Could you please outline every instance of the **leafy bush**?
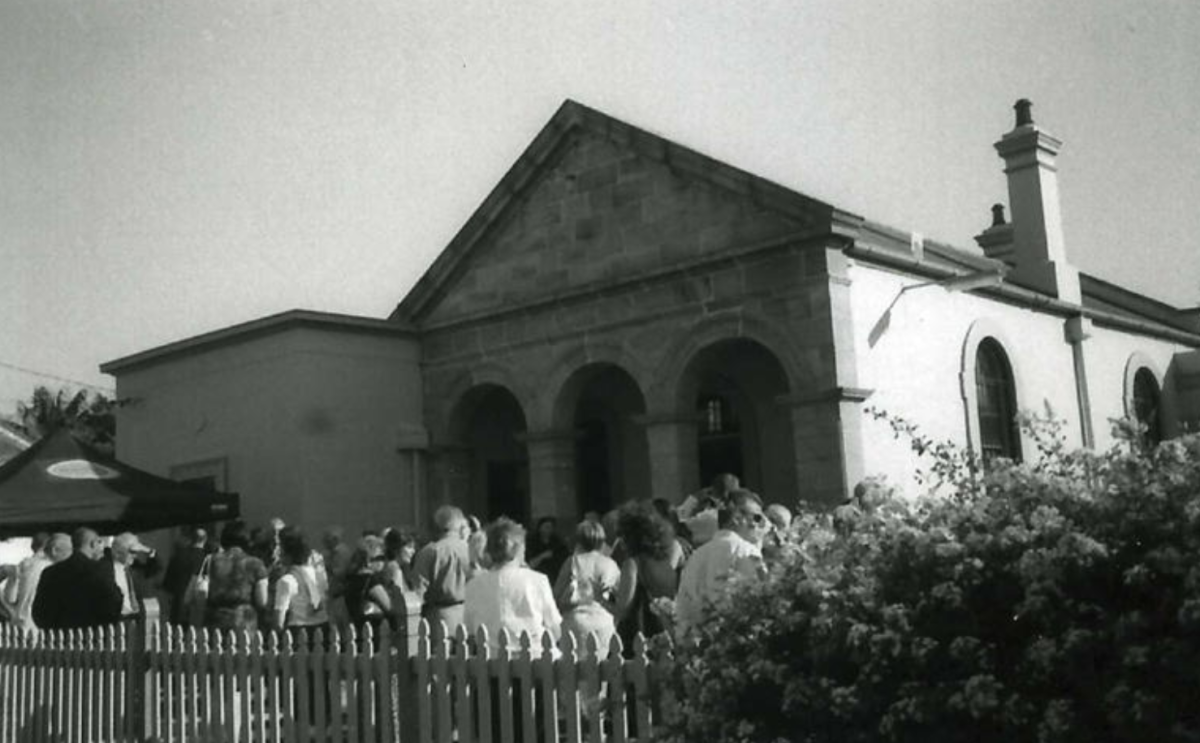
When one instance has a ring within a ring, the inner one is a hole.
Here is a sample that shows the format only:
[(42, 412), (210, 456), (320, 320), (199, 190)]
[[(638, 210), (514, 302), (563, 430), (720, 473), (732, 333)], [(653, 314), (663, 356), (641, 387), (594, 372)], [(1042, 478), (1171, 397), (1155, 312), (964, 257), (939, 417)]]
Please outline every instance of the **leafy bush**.
[(1200, 435), (1167, 441), (1152, 451), (1130, 442), (1107, 453), (1068, 452), (1055, 426), (1030, 420), (1041, 458), (1022, 466), (1002, 461), (985, 468), (953, 447), (922, 440), (903, 420), (893, 426), (933, 461), (926, 485), (949, 495), (903, 499), (878, 482), (832, 513), (801, 513), (781, 559), (764, 582), (739, 582), (694, 639), (677, 647), (662, 738), (674, 741), (921, 741), (1046, 741), (1200, 741)]

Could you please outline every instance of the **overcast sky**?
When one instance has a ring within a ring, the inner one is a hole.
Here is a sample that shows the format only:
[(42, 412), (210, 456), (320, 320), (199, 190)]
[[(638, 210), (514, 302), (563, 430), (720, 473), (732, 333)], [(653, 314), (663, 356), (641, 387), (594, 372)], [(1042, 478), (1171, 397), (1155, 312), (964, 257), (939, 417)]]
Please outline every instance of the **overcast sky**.
[(566, 97), (863, 216), (966, 247), (988, 222), (990, 204), (1006, 200), (1005, 180), (992, 143), (1012, 126), (1012, 103), (1031, 97), (1037, 123), (1065, 141), (1059, 170), (1068, 254), (1080, 269), (1181, 306), (1200, 301), (1200, 2), (1105, 1), (709, 2), (414, 2), (400, 0), (0, 0), (0, 414), (46, 379), (13, 367), (109, 387), (99, 363), (202, 332), (296, 307), (380, 317), (387, 315)]

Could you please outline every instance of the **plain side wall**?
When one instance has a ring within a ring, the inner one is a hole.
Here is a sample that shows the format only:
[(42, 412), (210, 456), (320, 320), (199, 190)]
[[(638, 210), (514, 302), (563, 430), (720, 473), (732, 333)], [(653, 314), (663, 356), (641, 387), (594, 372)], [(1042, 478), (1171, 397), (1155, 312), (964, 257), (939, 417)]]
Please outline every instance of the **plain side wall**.
[(1085, 352), (1088, 365), (1088, 380), (1091, 396), (1096, 446), (1099, 451), (1109, 448), (1115, 443), (1112, 433), (1112, 420), (1133, 416), (1133, 410), (1125, 407), (1131, 395), (1125, 371), (1136, 354), (1136, 365), (1148, 366), (1154, 374), (1162, 391), (1162, 410), (1165, 436), (1177, 435), (1179, 426), (1177, 398), (1175, 394), (1171, 364), (1175, 354), (1190, 351), (1188, 347), (1167, 341), (1110, 328), (1094, 326), (1092, 337), (1085, 341)]
[[(1042, 413), (1048, 404), (1055, 417), (1063, 422), (1068, 446), (1082, 446), (1073, 356), (1064, 332), (1065, 318), (965, 293), (952, 293), (935, 286), (912, 289), (898, 299), (885, 322), (880, 318), (904, 285), (919, 283), (917, 279), (860, 263), (851, 268), (856, 353), (862, 386), (876, 391), (865, 404), (915, 423), (920, 433), (935, 440), (964, 445), (968, 442), (968, 421), (961, 383), (964, 345), (972, 325), (981, 320), (1000, 331), (1000, 339), (1013, 366), (1019, 409)], [(1126, 369), (1132, 357), (1148, 362), (1163, 389), (1163, 406), (1167, 436), (1175, 433), (1174, 392), (1168, 371), (1175, 353), (1188, 351), (1183, 345), (1094, 324), (1084, 346), (1092, 426), (1098, 450), (1113, 446), (1110, 420), (1128, 415)], [(866, 474), (882, 474), (911, 493), (920, 489), (914, 477), (930, 463), (914, 456), (907, 439), (894, 437), (888, 423), (867, 418), (862, 441)], [(1036, 452), (1031, 440), (1022, 435), (1022, 452), (1027, 458)]]
[[(936, 286), (913, 289), (898, 298), (885, 321), (884, 312), (906, 284), (916, 284), (920, 280), (859, 263), (851, 267), (852, 295), (856, 351), (862, 386), (875, 391), (865, 404), (915, 424), (923, 436), (964, 446), (968, 441), (968, 422), (961, 384), (964, 345), (972, 325), (980, 321), (1000, 329), (1000, 340), (1014, 370), (1018, 409), (1042, 413), (1048, 403), (1055, 417), (1064, 421), (1064, 432), (1071, 446), (1081, 443), (1071, 347), (1064, 338), (1063, 319), (967, 293), (952, 293)], [(910, 494), (918, 491), (915, 475), (930, 464), (914, 455), (907, 438), (895, 438), (888, 423), (868, 418), (863, 427), (864, 473), (883, 475)], [(1022, 452), (1027, 456), (1033, 452), (1033, 444), (1022, 435)]]
[(240, 493), (243, 517), (254, 526), (276, 515), (316, 532), (330, 524), (341, 524), (352, 534), (363, 528), (410, 522), (415, 508), (410, 456), (397, 451), (398, 431), (422, 430), (419, 349), (416, 340), (300, 326), (225, 346), (176, 357), (117, 375), (117, 397), (135, 401), (118, 410), (117, 454), (123, 461), (164, 476), (178, 476), (182, 467), (198, 472), (214, 467), (225, 471), (225, 488)]

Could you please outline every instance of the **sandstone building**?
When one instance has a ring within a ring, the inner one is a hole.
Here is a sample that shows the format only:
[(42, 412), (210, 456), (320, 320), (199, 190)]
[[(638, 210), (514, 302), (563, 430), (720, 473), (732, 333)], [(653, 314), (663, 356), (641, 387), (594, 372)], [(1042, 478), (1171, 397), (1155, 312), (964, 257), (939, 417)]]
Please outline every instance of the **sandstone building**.
[(421, 524), (435, 504), (453, 501), (482, 516), (576, 515), (648, 494), (679, 498), (718, 471), (733, 471), (771, 500), (835, 503), (865, 474), (884, 474), (904, 485), (918, 465), (906, 444), (862, 411), (867, 404), (905, 417), (933, 437), (956, 441), (990, 455), (1020, 457), (1030, 450), (1012, 421), (1017, 409), (1052, 407), (1074, 445), (1107, 446), (1109, 418), (1139, 415), (1159, 438), (1200, 420), (1200, 310), (1175, 308), (1079, 272), (1071, 264), (1060, 222), (1055, 157), (1062, 143), (1033, 122), (1027, 102), (1018, 103), (1016, 126), (996, 143), (1008, 181), (1011, 222), (1000, 207), (970, 250), (919, 239), (772, 183), (576, 103), (565, 102), (390, 317), (381, 320), (294, 310), (104, 363), (128, 405), (118, 412), (118, 456), (136, 466), (180, 478), (203, 478), (241, 493), (245, 516), (258, 521), (275, 514), (309, 525)]

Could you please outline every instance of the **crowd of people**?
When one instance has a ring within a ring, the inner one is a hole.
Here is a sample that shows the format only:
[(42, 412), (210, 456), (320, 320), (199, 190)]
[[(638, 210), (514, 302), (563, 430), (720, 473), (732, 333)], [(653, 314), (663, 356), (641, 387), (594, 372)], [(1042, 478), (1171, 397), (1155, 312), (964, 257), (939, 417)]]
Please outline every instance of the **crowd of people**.
[(320, 547), (312, 546), (302, 528), (277, 520), (253, 530), (240, 520), (225, 523), (215, 544), (205, 528), (190, 528), (160, 575), (157, 555), (129, 532), (115, 536), (108, 547), (93, 529), (81, 528), (70, 534), (37, 535), (33, 541), (34, 555), (21, 563), (5, 585), (3, 600), (14, 621), (26, 629), (100, 626), (138, 617), (157, 583), (167, 603), (164, 615), (170, 622), (228, 630), (257, 629), (287, 631), (301, 641), (311, 641), (316, 628), (381, 626), (385, 622), (398, 630), (416, 607), (434, 630), (454, 637), (461, 626), (472, 636), (485, 627), (492, 647), (499, 651), (502, 629), (514, 651), (523, 632), (534, 638), (533, 653), (538, 655), (545, 632), (556, 642), (565, 631), (574, 634), (580, 651), (607, 655), (615, 635), (631, 648), (634, 636), (671, 631), (682, 638), (698, 627), (733, 575), (754, 579), (764, 573), (764, 557), (792, 518), (786, 506), (765, 504), (730, 475), (720, 475), (712, 485), (674, 505), (664, 499), (630, 502), (607, 514), (587, 513), (566, 538), (554, 517), (541, 518), (531, 531), (504, 516), (485, 526), (453, 505), (435, 511), (431, 539), (422, 545), (414, 531), (398, 528), (364, 532), (350, 543), (337, 526), (323, 531)]

